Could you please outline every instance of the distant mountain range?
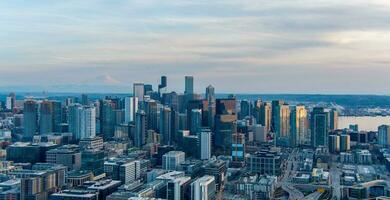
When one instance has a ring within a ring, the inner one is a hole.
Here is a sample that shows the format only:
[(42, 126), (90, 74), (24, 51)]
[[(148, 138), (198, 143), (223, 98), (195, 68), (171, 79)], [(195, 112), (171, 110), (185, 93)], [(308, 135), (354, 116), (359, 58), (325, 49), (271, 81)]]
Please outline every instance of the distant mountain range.
[[(384, 95), (335, 95), (313, 94), (235, 94), (238, 100), (254, 100), (261, 99), (264, 101), (280, 100), (284, 100), (291, 103), (303, 103), (322, 104), (320, 103), (339, 105), (346, 108), (350, 107), (351, 108), (365, 107), (366, 108), (390, 108), (390, 96)], [(25, 91), (21, 91), (19, 87), (12, 91), (17, 93), (17, 99), (22, 99), (28, 96), (31, 96), (37, 98), (62, 99), (66, 97), (73, 96), (80, 96), (81, 92), (68, 92), (69, 88), (63, 92), (45, 92)], [(89, 97), (93, 99), (102, 98), (106, 96), (120, 97), (129, 96), (132, 94), (119, 91), (112, 90), (112, 92), (106, 93), (94, 92), (91, 88), (91, 91), (87, 91), (84, 93), (88, 93)], [(0, 100), (4, 101), (9, 92), (10, 91), (4, 91), (2, 92), (0, 87)], [(217, 98), (223, 98), (228, 96), (228, 94), (217, 94)], [(56, 89), (62, 89), (61, 87)]]

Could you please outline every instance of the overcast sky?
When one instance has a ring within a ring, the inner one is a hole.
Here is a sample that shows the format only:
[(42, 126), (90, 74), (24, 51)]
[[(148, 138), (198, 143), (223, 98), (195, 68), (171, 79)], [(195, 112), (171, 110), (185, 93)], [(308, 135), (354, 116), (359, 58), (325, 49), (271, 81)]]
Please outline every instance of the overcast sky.
[(0, 88), (6, 88), (10, 86), (54, 90), (73, 90), (83, 92), (89, 91), (93, 85), (93, 92), (111, 92), (107, 90), (130, 92), (132, 83), (141, 81), (157, 85), (160, 75), (168, 75), (168, 85), (173, 90), (184, 91), (184, 75), (193, 75), (195, 79), (195, 90), (202, 93), (208, 84), (214, 85), (217, 92), (252, 93), (353, 93), (390, 94), (390, 0), (197, 0), (191, 1), (181, 0), (50, 0), (0, 0)]

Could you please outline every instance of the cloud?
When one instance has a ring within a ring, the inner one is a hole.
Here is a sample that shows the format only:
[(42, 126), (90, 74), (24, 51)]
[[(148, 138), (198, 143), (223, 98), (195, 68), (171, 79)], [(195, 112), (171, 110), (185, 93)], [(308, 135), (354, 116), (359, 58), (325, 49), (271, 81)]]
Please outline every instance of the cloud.
[[(377, 79), (376, 83), (367, 84), (356, 80), (367, 80), (367, 77), (374, 77), (375, 73), (388, 74), (390, 70), (387, 66), (390, 61), (389, 54), (390, 4), (385, 0), (366, 1), (362, 0), (322, 0), (318, 1), (302, 0), (293, 1), (241, 0), (189, 1), (175, 0), (165, 1), (151, 0), (105, 1), (95, 0), (75, 1), (58, 1), (40, 0), (33, 3), (19, 0), (0, 1), (0, 84), (19, 84), (21, 79), (26, 84), (66, 84), (70, 82), (80, 84), (101, 82), (105, 84), (128, 85), (135, 81), (151, 82), (156, 84), (160, 75), (164, 74), (169, 76), (174, 89), (182, 90), (182, 76), (189, 74), (197, 75), (198, 91), (210, 83), (214, 84), (218, 89), (229, 92), (256, 92), (272, 91), (279, 92), (309, 92), (318, 90), (325, 92), (342, 92), (339, 86), (353, 80), (354, 84), (346, 88), (344, 92), (367, 92), (389, 93), (387, 78)], [(307, 78), (316, 75), (315, 79)]]

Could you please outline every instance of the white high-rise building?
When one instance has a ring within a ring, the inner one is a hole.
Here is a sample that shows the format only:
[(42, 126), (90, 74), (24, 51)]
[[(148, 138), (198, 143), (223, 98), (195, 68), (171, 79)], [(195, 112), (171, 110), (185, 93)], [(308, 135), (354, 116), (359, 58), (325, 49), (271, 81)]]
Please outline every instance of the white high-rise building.
[(81, 114), (81, 121), (80, 125), (81, 130), (80, 131), (81, 135), (80, 139), (88, 138), (92, 138), (96, 136), (96, 111), (95, 107), (83, 107)]
[(69, 111), (69, 130), (72, 134), (74, 138), (74, 139), (78, 140), (88, 138), (92, 138), (96, 136), (96, 108), (92, 106), (83, 106), (80, 104), (74, 104), (70, 106)]
[(13, 108), (13, 97), (8, 96), (7, 98), (6, 96), (6, 109), (8, 110), (12, 110)]
[(215, 180), (214, 176), (208, 176), (206, 175), (194, 181), (191, 185), (191, 200), (209, 200), (216, 199), (216, 187)]
[(198, 136), (199, 144), (198, 145), (200, 149), (199, 151), (200, 155), (200, 159), (203, 160), (207, 160), (211, 158), (211, 132), (209, 131), (203, 131), (198, 134)]
[(142, 83), (134, 83), (133, 86), (133, 96), (137, 98), (138, 98), (139, 101), (144, 101), (144, 94), (145, 96), (144, 89), (144, 84)]
[(125, 123), (129, 123), (135, 120), (135, 114), (137, 113), (138, 109), (138, 98), (136, 97), (126, 97), (125, 100)]

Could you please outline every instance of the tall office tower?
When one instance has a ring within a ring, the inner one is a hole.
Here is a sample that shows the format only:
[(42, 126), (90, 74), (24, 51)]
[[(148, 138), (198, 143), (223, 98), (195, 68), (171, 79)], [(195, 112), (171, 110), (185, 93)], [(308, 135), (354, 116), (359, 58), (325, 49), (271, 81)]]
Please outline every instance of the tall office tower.
[(114, 109), (115, 111), (115, 103), (110, 100), (101, 100), (100, 103), (100, 134), (102, 134), (105, 140), (113, 137), (114, 136), (115, 124)]
[(169, 92), (171, 93), (166, 93), (162, 94), (162, 104), (167, 106), (171, 107), (172, 110), (176, 111), (180, 110), (179, 109), (178, 94), (175, 92)]
[(73, 136), (73, 139), (78, 140), (81, 138), (81, 116), (82, 108), (81, 104), (73, 104), (69, 106), (68, 120), (69, 128), (69, 132), (71, 132)]
[(177, 111), (173, 110), (172, 112), (171, 110), (171, 123), (172, 121), (171, 128), (171, 132), (172, 134), (171, 139), (173, 143), (177, 144), (178, 140), (178, 138), (177, 136), (180, 130), (180, 118), (179, 114), (181, 114)]
[(136, 97), (126, 97), (125, 100), (125, 123), (129, 123), (134, 121), (135, 119), (135, 114), (137, 113), (138, 109), (138, 98)]
[(191, 116), (190, 131), (192, 135), (195, 135), (200, 132), (202, 125), (202, 110), (200, 109), (192, 109), (191, 114)]
[(149, 100), (145, 102), (145, 106), (146, 122), (146, 129), (148, 130), (152, 130), (157, 131), (159, 126), (158, 115), (159, 114), (158, 103), (154, 100)]
[(61, 132), (61, 125), (63, 121), (63, 109), (60, 101), (51, 101), (52, 105), (53, 113), (53, 131), (58, 133)]
[(212, 200), (217, 199), (216, 197), (217, 192), (216, 189), (215, 178), (216, 177), (207, 175), (200, 178), (199, 178), (193, 182), (192, 181), (191, 188), (191, 200)]
[(40, 107), (39, 124), (40, 134), (42, 135), (46, 135), (53, 132), (53, 110), (51, 101), (45, 100), (41, 102)]
[(140, 102), (144, 101), (144, 94), (145, 96), (144, 89), (144, 84), (142, 83), (134, 83), (133, 86), (133, 97), (139, 98), (138, 99), (138, 101), (142, 101)]
[(185, 76), (185, 90), (184, 94), (189, 95), (195, 94), (194, 93), (194, 80), (193, 76)]
[(187, 126), (190, 130), (191, 129), (192, 117), (192, 110), (195, 109), (203, 109), (203, 104), (202, 100), (191, 100), (189, 101), (188, 101), (186, 110), (187, 116)]
[(87, 94), (81, 94), (81, 102), (79, 102), (83, 105), (89, 105), (89, 101), (88, 96)]
[(163, 144), (167, 145), (171, 145), (172, 133), (171, 134), (172, 129), (171, 124), (172, 126), (172, 121), (171, 117), (172, 117), (171, 113), (171, 109), (168, 107), (162, 107), (160, 111), (160, 133), (162, 137)]
[(378, 127), (378, 144), (383, 146), (387, 146), (390, 145), (390, 126), (388, 125), (382, 125)]
[(209, 160), (211, 157), (211, 131), (206, 129), (205, 129), (198, 133), (198, 146), (199, 158), (202, 160)]
[(134, 145), (137, 147), (141, 148), (146, 142), (146, 129), (145, 112), (141, 110), (139, 110), (136, 115), (135, 128), (136, 128), (134, 140)]
[(162, 95), (163, 94), (167, 92), (167, 77), (165, 76), (161, 76), (161, 82), (158, 86), (158, 91), (160, 98)]
[(290, 146), (295, 147), (304, 144), (304, 143), (309, 135), (308, 134), (308, 124), (307, 111), (305, 107), (306, 106), (293, 106), (291, 107), (290, 122)]
[(32, 139), (34, 134), (35, 134), (38, 129), (38, 123), (37, 125), (38, 119), (38, 107), (37, 102), (31, 99), (29, 99), (24, 102), (23, 117), (24, 137), (24, 138), (28, 139)]
[(246, 117), (251, 115), (251, 103), (247, 100), (243, 100), (240, 102), (240, 106), (239, 119), (244, 119)]
[(265, 127), (267, 132), (271, 131), (271, 127), (272, 113), (272, 107), (270, 103), (267, 103), (265, 102), (260, 105), (259, 114), (259, 118), (258, 120), (261, 125)]
[(230, 148), (232, 143), (232, 134), (233, 134), (237, 132), (237, 127), (236, 104), (236, 99), (234, 98), (229, 98), (225, 99), (217, 99), (216, 102), (216, 106), (215, 137), (215, 141), (214, 141), (216, 146), (226, 150)]
[(209, 126), (213, 131), (214, 127), (216, 111), (216, 103), (215, 90), (213, 86), (209, 85), (206, 89), (206, 98), (208, 102), (208, 122), (207, 126)]
[(114, 124), (116, 125), (120, 125), (124, 123), (125, 123), (125, 113), (124, 109), (115, 109), (114, 112), (114, 117), (115, 121)]
[(311, 143), (313, 147), (326, 146), (324, 147), (328, 146), (329, 122), (328, 124), (329, 116), (329, 112), (326, 112), (324, 108), (320, 107), (315, 107), (312, 112), (311, 115)]
[(283, 105), (279, 105), (275, 106), (274, 119), (274, 124), (275, 138), (277, 143), (285, 145), (287, 143), (288, 143), (290, 131), (290, 109), (288, 105), (286, 104), (281, 104)]
[(185, 113), (179, 113), (179, 130), (188, 130), (187, 123), (187, 114)]
[(162, 160), (163, 158), (162, 163), (163, 163), (162, 165), (163, 169), (168, 170), (178, 170), (178, 169), (180, 165), (181, 164), (185, 162), (185, 153), (181, 151), (171, 151), (163, 155)]
[(340, 152), (340, 136), (338, 135), (329, 135), (329, 152), (333, 153), (337, 153)]
[(6, 101), (6, 109), (9, 110), (13, 110), (15, 106), (16, 102), (16, 97), (15, 93), (11, 93), (7, 96)]
[(275, 132), (275, 128), (276, 124), (275, 123), (277, 119), (276, 119), (279, 114), (275, 111), (277, 111), (277, 107), (279, 107), (279, 106), (284, 104), (284, 101), (280, 100), (273, 100), (271, 104), (272, 108), (272, 112), (271, 125), (271, 131)]
[(144, 87), (144, 93), (145, 95), (149, 95), (153, 93), (153, 86), (150, 84), (145, 84)]
[(350, 135), (345, 134), (341, 134), (340, 137), (340, 152), (346, 152), (350, 151)]
[(241, 133), (234, 133), (232, 136), (231, 157), (232, 155), (232, 165), (236, 167), (242, 167), (244, 166), (245, 158), (245, 135)]
[(96, 135), (96, 111), (95, 107), (91, 106), (86, 106), (81, 109), (80, 123), (80, 139), (90, 138), (94, 138)]
[(331, 109), (333, 110), (330, 110), (329, 114), (330, 118), (329, 123), (330, 123), (330, 127), (329, 127), (331, 131), (333, 130), (337, 130), (338, 128), (338, 113), (336, 109)]

